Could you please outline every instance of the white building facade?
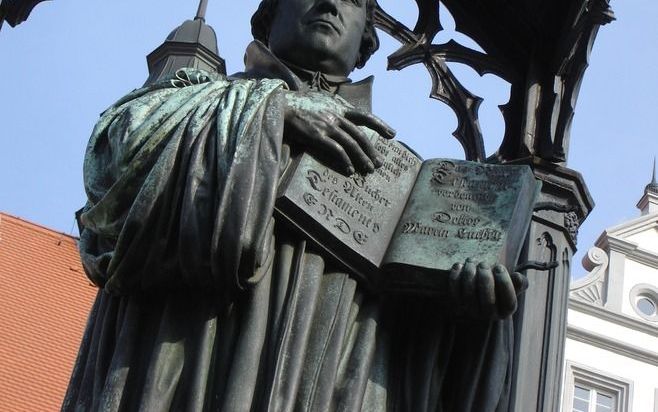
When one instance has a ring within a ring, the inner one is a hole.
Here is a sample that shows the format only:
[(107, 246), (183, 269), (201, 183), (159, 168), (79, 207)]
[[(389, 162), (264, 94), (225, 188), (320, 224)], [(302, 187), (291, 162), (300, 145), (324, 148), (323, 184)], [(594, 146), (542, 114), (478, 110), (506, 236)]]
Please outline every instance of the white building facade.
[(641, 212), (640, 217), (605, 230), (582, 261), (589, 274), (573, 283), (570, 290), (562, 399), (562, 412), (658, 412), (658, 186), (655, 176), (637, 205)]

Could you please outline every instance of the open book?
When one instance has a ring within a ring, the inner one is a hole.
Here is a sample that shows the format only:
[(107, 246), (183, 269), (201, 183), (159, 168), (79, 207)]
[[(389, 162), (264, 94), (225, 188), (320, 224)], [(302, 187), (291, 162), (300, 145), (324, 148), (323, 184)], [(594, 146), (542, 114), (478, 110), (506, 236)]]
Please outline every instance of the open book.
[(327, 253), (373, 289), (439, 294), (445, 289), (447, 275), (454, 263), (462, 263), (468, 258), (491, 264), (501, 263), (510, 268), (515, 267), (530, 221), (535, 200), (540, 188), (528, 166), (510, 165), (492, 165), (452, 159), (433, 159), (422, 161), (398, 141), (378, 139), (375, 146), (385, 159), (383, 166), (367, 176), (355, 175), (348, 177), (336, 172), (307, 154), (301, 154), (287, 170), (281, 184), (275, 210), (278, 219), (287, 222), (300, 231), (316, 246)]

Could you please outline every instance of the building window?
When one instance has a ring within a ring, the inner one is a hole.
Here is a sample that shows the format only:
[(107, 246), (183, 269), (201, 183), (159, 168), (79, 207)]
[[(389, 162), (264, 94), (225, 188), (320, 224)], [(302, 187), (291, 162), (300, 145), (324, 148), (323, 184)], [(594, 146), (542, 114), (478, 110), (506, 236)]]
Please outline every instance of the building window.
[(580, 384), (575, 384), (573, 390), (573, 395), (572, 412), (616, 412), (616, 397), (612, 394), (602, 392), (594, 388), (590, 388)]
[(652, 285), (646, 284), (638, 284), (631, 289), (629, 298), (631, 305), (636, 313), (642, 318), (647, 321), (654, 322), (658, 322), (658, 289)]
[(626, 412), (631, 411), (631, 401), (632, 383), (621, 378), (612, 376), (604, 372), (568, 361), (567, 360), (562, 412)]
[(640, 296), (637, 301), (637, 306), (640, 312), (647, 316), (654, 316), (656, 313), (656, 304), (648, 297), (644, 296)]

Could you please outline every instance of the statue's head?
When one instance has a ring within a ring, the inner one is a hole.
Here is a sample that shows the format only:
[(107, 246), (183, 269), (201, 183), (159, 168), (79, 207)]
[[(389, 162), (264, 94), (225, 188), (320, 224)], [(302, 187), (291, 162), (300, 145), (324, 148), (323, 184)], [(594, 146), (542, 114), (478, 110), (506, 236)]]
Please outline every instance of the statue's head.
[(316, 70), (335, 75), (347, 75), (355, 68), (362, 68), (379, 46), (379, 42), (374, 25), (375, 0), (262, 0), (257, 11), (252, 18), (252, 33), (254, 38), (266, 44), (276, 56), (295, 65), (311, 70)]

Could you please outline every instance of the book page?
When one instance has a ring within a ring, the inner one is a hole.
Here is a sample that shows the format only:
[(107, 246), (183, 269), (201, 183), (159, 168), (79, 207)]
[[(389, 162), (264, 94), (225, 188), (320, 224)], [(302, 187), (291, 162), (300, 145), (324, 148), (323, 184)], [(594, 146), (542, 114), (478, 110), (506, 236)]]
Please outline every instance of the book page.
[(307, 154), (302, 155), (283, 194), (277, 201), (276, 209), (279, 214), (302, 231), (318, 246), (328, 252), (351, 269), (358, 271), (366, 265), (370, 271), (377, 271), (421, 166), (421, 160), (399, 142), (376, 137), (375, 148), (384, 158), (384, 165), (366, 176), (355, 174), (349, 177), (339, 173)]
[[(383, 262), (407, 265), (433, 270), (449, 270), (454, 263), (462, 263), (469, 258), (492, 265), (497, 263), (516, 264), (501, 261), (509, 247), (507, 243), (512, 236), (515, 248), (520, 248), (525, 233), (510, 233), (511, 219), (523, 219), (529, 222), (536, 191), (533, 176), (528, 166), (490, 165), (451, 159), (432, 159), (424, 163)], [(516, 209), (525, 216), (513, 216)], [(525, 202), (522, 208), (517, 205), (520, 200)], [(527, 225), (519, 230), (526, 231)]]

